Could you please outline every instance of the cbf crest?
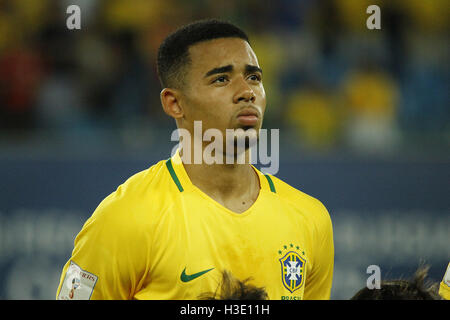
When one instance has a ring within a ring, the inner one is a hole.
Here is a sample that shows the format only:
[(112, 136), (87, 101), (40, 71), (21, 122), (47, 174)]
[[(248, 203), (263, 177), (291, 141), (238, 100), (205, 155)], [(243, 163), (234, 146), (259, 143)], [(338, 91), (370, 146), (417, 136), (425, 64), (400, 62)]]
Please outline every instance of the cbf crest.
[(281, 279), (284, 286), (292, 293), (302, 287), (304, 283), (306, 264), (305, 252), (301, 250), (299, 246), (295, 246), (291, 243), (289, 246), (285, 245), (283, 246), (284, 250), (279, 250), (278, 254), (283, 255), (279, 260), (281, 267)]

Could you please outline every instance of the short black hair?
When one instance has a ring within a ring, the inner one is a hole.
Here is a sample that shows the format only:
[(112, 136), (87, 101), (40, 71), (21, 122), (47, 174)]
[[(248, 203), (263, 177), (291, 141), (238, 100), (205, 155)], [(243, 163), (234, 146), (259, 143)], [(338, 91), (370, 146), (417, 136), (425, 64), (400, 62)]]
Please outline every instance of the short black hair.
[(214, 19), (206, 19), (197, 21), (181, 27), (166, 37), (159, 48), (157, 58), (157, 70), (159, 79), (163, 88), (169, 87), (172, 88), (181, 88), (184, 84), (184, 77), (186, 73), (185, 67), (189, 65), (190, 59), (188, 51), (189, 47), (200, 42), (221, 38), (234, 37), (242, 39), (250, 43), (248, 37), (245, 32), (238, 27), (228, 22)]

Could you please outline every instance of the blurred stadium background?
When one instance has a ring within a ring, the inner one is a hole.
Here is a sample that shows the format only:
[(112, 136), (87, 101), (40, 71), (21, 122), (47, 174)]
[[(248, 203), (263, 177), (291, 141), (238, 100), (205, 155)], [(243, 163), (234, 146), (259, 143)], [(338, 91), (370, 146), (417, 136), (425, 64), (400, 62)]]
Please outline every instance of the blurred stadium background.
[[(329, 210), (333, 221), (336, 252), (332, 299), (347, 299), (366, 284), (368, 265), (380, 265), (382, 278), (409, 278), (422, 260), (431, 265), (430, 280), (441, 281), (449, 261), (450, 209), (450, 112), (448, 92), (448, 58), (449, 2), (445, 0), (326, 0), (270, 1), (252, 0), (205, 1), (148, 0), (0, 0), (0, 227), (0, 299), (54, 299), (60, 273), (71, 252), (75, 236), (101, 200), (132, 174), (145, 169), (157, 161), (168, 157), (174, 144), (169, 138), (176, 124), (163, 114), (159, 100), (160, 87), (156, 75), (155, 54), (160, 41), (173, 29), (192, 20), (210, 17), (226, 19), (239, 25), (248, 32), (263, 69), (268, 105), (264, 128), (280, 128), (280, 178), (321, 200)], [(81, 7), (81, 30), (66, 30), (66, 9), (71, 3)], [(381, 7), (382, 30), (368, 30), (366, 8), (373, 3)]]

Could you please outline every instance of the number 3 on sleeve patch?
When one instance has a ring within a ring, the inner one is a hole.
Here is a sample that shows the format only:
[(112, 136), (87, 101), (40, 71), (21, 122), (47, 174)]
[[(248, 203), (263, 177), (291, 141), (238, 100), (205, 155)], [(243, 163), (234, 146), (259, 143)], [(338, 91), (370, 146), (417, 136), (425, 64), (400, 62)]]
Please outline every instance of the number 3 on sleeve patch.
[(86, 271), (82, 269), (76, 264), (71, 260), (68, 268), (63, 282), (58, 296), (58, 300), (89, 300), (91, 296), (98, 278), (93, 274)]

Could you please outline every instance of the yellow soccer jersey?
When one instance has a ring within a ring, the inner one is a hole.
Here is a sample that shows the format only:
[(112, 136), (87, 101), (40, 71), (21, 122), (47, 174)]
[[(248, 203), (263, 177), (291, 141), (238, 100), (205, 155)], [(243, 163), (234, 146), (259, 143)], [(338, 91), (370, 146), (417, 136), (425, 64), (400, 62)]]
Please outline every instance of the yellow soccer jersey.
[(334, 249), (331, 219), (325, 207), (317, 200), (297, 190), (275, 177), (263, 174), (255, 168), (260, 181), (260, 190), (257, 200), (243, 213), (235, 213), (216, 202), (191, 183), (177, 152), (171, 159), (161, 161), (146, 170), (134, 175), (102, 201), (77, 236), (71, 258), (64, 266), (57, 292), (57, 299), (197, 299), (200, 294), (217, 290), (222, 273), (225, 269), (241, 280), (251, 277), (250, 284), (265, 288), (270, 299), (330, 299), (334, 258)]
[(439, 294), (442, 298), (446, 300), (450, 300), (450, 262), (447, 267), (447, 269), (442, 281), (441, 281), (439, 289)]

